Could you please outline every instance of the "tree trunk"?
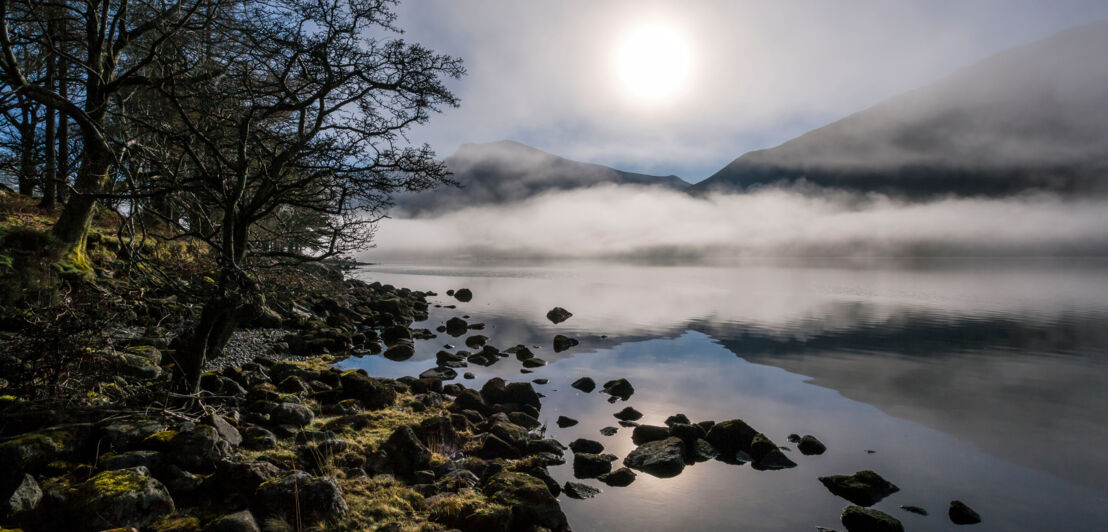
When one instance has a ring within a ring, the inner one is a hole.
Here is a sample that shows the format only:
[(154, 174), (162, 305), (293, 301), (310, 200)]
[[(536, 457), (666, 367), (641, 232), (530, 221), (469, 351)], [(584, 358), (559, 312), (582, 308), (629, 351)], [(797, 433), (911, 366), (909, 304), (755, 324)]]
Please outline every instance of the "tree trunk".
[(86, 137), (85, 150), (75, 183), (76, 191), (66, 204), (53, 228), (54, 235), (67, 245), (71, 254), (71, 259), (77, 267), (89, 269), (86, 252), (86, 242), (96, 200), (95, 196), (106, 188), (113, 159), (111, 151), (106, 146), (98, 147)]
[[(56, 205), (57, 188), (56, 173), (56, 147), (55, 142), (56, 124), (55, 109), (49, 105), (46, 109), (45, 122), (45, 154), (43, 184), (43, 195), (41, 206), (45, 209), (53, 209)], [(52, 56), (47, 58), (46, 73), (46, 86), (54, 88), (56, 58)]]
[(236, 294), (226, 294), (212, 298), (204, 304), (198, 324), (183, 338), (177, 355), (180, 373), (187, 391), (192, 394), (196, 391), (205, 361), (216, 358), (222, 354), (223, 350), (237, 326), (238, 318), (242, 305), (242, 298)]
[(18, 182), (19, 193), (28, 196), (34, 195), (35, 179), (34, 157), (36, 125), (34, 121), (34, 107), (27, 101), (21, 110), (23, 120), (20, 129), (21, 144), (20, 155), (20, 166)]
[[(68, 189), (70, 168), (69, 163), (69, 123), (68, 116), (63, 112), (58, 112), (58, 120), (57, 139), (58, 149), (56, 198), (59, 203), (65, 203)], [(68, 60), (62, 56), (58, 63), (58, 93), (64, 99), (68, 99), (69, 71)]]

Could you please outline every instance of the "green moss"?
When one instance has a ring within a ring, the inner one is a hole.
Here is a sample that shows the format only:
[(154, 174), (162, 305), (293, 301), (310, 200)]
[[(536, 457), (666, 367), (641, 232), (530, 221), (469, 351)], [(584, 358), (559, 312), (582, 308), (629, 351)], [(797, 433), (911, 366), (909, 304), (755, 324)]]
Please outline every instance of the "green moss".
[(363, 478), (349, 480), (341, 480), (340, 484), (349, 508), (348, 512), (341, 520), (325, 525), (324, 530), (373, 530), (385, 525), (398, 524), (401, 530), (433, 530), (437, 528), (426, 523), (426, 503), (424, 497), (417, 492), (388, 477)]
[(193, 532), (201, 529), (199, 518), (191, 516), (164, 516), (149, 527), (150, 532)]
[(158, 447), (162, 447), (169, 444), (178, 434), (178, 432), (174, 430), (165, 430), (149, 435), (144, 441), (146, 444)]
[(96, 497), (113, 497), (141, 490), (145, 486), (147, 479), (141, 474), (133, 470), (118, 470), (114, 471), (104, 471), (94, 476), (82, 485), (81, 490)]

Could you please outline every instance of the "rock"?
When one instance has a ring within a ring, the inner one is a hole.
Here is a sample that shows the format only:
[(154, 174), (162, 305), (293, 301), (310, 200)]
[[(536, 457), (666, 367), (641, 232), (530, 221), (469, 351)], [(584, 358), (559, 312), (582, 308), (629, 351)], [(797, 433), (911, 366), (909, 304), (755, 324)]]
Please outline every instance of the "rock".
[(43, 431), (24, 434), (0, 441), (0, 471), (6, 472), (22, 472), (35, 471), (56, 460), (67, 458), (74, 453), (75, 433), (63, 430), (43, 430)]
[(562, 335), (556, 335), (553, 340), (553, 348), (556, 353), (564, 351), (579, 344), (579, 340)]
[(646, 443), (633, 450), (623, 461), (625, 466), (662, 478), (668, 478), (676, 476), (683, 471), (685, 464), (683, 457), (684, 453), (684, 444), (679, 438), (670, 437), (665, 439)]
[(255, 515), (263, 519), (270, 517), (288, 515), (290, 509), (297, 509), (301, 519), (305, 524), (331, 520), (345, 515), (349, 511), (338, 482), (332, 477), (314, 477), (303, 471), (296, 471), (279, 478), (268, 481), (259, 486), (254, 496), (253, 511)]
[(787, 457), (780, 449), (774, 448), (753, 463), (752, 467), (757, 470), (778, 470), (796, 467), (797, 464)]
[(760, 461), (774, 450), (778, 450), (778, 446), (762, 433), (758, 433), (751, 441), (750, 447), (747, 453), (752, 457), (755, 462)]
[(395, 345), (402, 340), (406, 340), (410, 342), (413, 338), (411, 332), (407, 327), (401, 326), (390, 326), (383, 329), (380, 335), (381, 339), (387, 347)]
[(724, 461), (736, 461), (737, 452), (748, 453), (753, 439), (758, 432), (738, 418), (714, 424), (708, 432), (706, 439), (720, 454), (720, 458)]
[(481, 335), (473, 335), (465, 338), (465, 344), (469, 347), (473, 349), (477, 349), (481, 348), (485, 345), (488, 340), (487, 336)]
[(3, 493), (4, 499), (0, 501), (0, 518), (7, 516), (17, 519), (22, 516), (30, 513), (37, 508), (43, 497), (43, 493), (39, 485), (31, 475), (25, 474), (13, 490), (7, 493)]
[(671, 427), (676, 424), (691, 424), (691, 422), (685, 414), (679, 413), (668, 417), (664, 422), (667, 427)]
[(549, 382), (548, 379), (542, 378), (538, 378), (531, 381), (536, 384), (543, 385), (547, 384)]
[[(216, 429), (209, 425), (198, 425), (192, 429), (178, 432), (168, 431), (152, 435), (146, 440), (152, 442), (160, 450), (164, 451), (166, 457), (171, 461), (190, 471), (197, 472), (205, 472), (212, 471), (216, 463), (230, 456), (231, 452), (230, 444), (223, 440)], [(161, 444), (156, 443), (162, 434), (166, 435)]]
[(596, 386), (595, 382), (591, 378), (587, 377), (582, 377), (573, 382), (570, 387), (572, 387), (586, 393), (590, 393), (594, 390)]
[(569, 528), (566, 518), (554, 496), (547, 485), (541, 479), (519, 472), (501, 472), (491, 477), (485, 485), (482, 491), (492, 502), (508, 506), (510, 510), (510, 530), (537, 530), (541, 528), (548, 529), (552, 532), (567, 532)]
[(632, 440), (634, 444), (639, 445), (653, 441), (663, 440), (670, 437), (669, 430), (665, 427), (649, 425), (640, 425), (635, 427), (632, 432)]
[(687, 443), (694, 442), (699, 439), (706, 438), (706, 431), (698, 425), (679, 423), (674, 423), (669, 425), (669, 435), (680, 438)]
[(535, 358), (530, 358), (523, 361), (522, 364), (525, 368), (534, 368), (543, 366), (548, 365), (546, 361), (540, 358), (534, 357)]
[(463, 374), (463, 378), (466, 379), (474, 379), (475, 377), (475, 375), (471, 372), (466, 372)]
[(456, 397), (451, 407), (452, 411), (462, 412), (460, 411), (471, 410), (477, 412), (483, 415), (487, 414), (490, 410), (488, 405), (477, 390), (471, 389), (464, 389)]
[(143, 450), (136, 450), (118, 454), (111, 454), (103, 456), (99, 461), (100, 469), (109, 470), (126, 469), (141, 466), (156, 470), (163, 464), (164, 460), (163, 454), (157, 451)]
[(518, 447), (495, 435), (491, 434), (486, 434), (483, 439), (481, 445), (478, 449), (476, 455), (482, 458), (491, 460), (498, 458), (513, 459), (520, 458), (522, 454)]
[(916, 506), (906, 505), (900, 505), (900, 508), (906, 511), (920, 515), (927, 516), (928, 512), (924, 508)]
[(270, 413), (270, 418), (273, 423), (284, 425), (293, 425), (299, 427), (304, 427), (311, 423), (315, 416), (311, 409), (303, 405), (291, 403), (280, 403)]
[(573, 469), (575, 478), (595, 478), (603, 474), (611, 472), (612, 466), (612, 461), (605, 457), (593, 453), (575, 452), (574, 456)]
[(562, 491), (570, 498), (582, 500), (594, 497), (601, 492), (601, 490), (581, 483), (567, 481), (564, 485)]
[(217, 431), (222, 439), (228, 442), (231, 446), (236, 447), (242, 444), (243, 438), (240, 432), (223, 417), (218, 414), (213, 413), (205, 418), (206, 423), (214, 427)]
[(634, 421), (642, 418), (643, 414), (635, 409), (631, 407), (626, 407), (613, 415), (618, 419), (625, 421)]
[(504, 394), (498, 402), (505, 403), (511, 403), (519, 405), (526, 405), (534, 407), (537, 409), (541, 408), (541, 399), (538, 394), (534, 389), (531, 383), (527, 382), (514, 382), (507, 384)]
[(787, 436), (787, 441), (791, 443), (795, 444), (799, 442), (801, 437), (798, 434), (792, 433)]
[(446, 325), (445, 332), (451, 336), (456, 337), (464, 335), (468, 330), (468, 325), (467, 321), (458, 317), (453, 317), (446, 321)]
[(436, 367), (420, 373), (419, 377), (423, 378), (441, 380), (451, 380), (457, 378), (457, 373), (455, 370), (448, 367)]
[(961, 501), (957, 500), (952, 500), (948, 512), (948, 516), (951, 522), (958, 525), (964, 525), (980, 523), (981, 519), (978, 513)]
[(268, 450), (276, 448), (277, 444), (277, 436), (270, 431), (260, 427), (249, 427), (245, 430), (244, 441), (244, 446), (249, 449), (254, 450)]
[(232, 500), (239, 498), (246, 500), (252, 495), (258, 486), (281, 475), (281, 470), (275, 465), (269, 462), (263, 461), (233, 462), (228, 461), (219, 464), (213, 474), (204, 481), (205, 488), (209, 493), (216, 494), (223, 500)]
[(367, 410), (378, 410), (390, 406), (396, 402), (396, 391), (391, 387), (359, 371), (351, 370), (342, 373), (340, 378), (342, 393), (345, 398), (357, 399)]
[(260, 532), (260, 529), (252, 513), (248, 510), (243, 510), (235, 513), (225, 515), (214, 520), (204, 529), (204, 532)]
[(630, 485), (635, 480), (637, 476), (634, 471), (626, 467), (622, 467), (614, 471), (598, 476), (598, 480), (610, 486), (623, 487)]
[(532, 351), (526, 347), (522, 345), (518, 345), (506, 351), (515, 354), (517, 360), (522, 362), (535, 357)]
[(798, 440), (797, 447), (800, 452), (805, 455), (822, 455), (826, 450), (825, 445), (818, 439), (811, 435), (805, 435)]
[(472, 300), (472, 293), (470, 289), (466, 288), (462, 288), (455, 291), (453, 295), (458, 301), (463, 302), (468, 302)]
[(871, 506), (891, 494), (900, 491), (898, 487), (884, 479), (874, 471), (864, 470), (849, 476), (845, 475), (835, 475), (819, 477), (819, 481), (832, 493), (860, 506)]
[(602, 388), (602, 392), (621, 399), (625, 401), (634, 393), (634, 388), (626, 379), (622, 378), (606, 382)]
[(690, 442), (683, 440), (689, 448), (689, 454), (694, 462), (704, 462), (718, 457), (719, 453), (710, 443), (703, 439), (698, 439), (693, 442)]
[(604, 436), (613, 436), (618, 432), (618, 428), (609, 426), (604, 428), (600, 429), (600, 433)]
[(841, 522), (846, 528), (848, 532), (904, 532), (903, 525), (893, 517), (877, 510), (868, 509), (857, 506), (848, 506), (841, 515)]
[(557, 426), (561, 428), (565, 428), (573, 426), (578, 424), (577, 420), (564, 416), (559, 416), (556, 421)]
[(596, 441), (582, 438), (575, 440), (569, 444), (569, 448), (575, 453), (585, 453), (598, 454), (604, 451), (604, 446), (600, 443)]
[(150, 475), (150, 471), (143, 466), (129, 469), (101, 472), (76, 487), (68, 504), (71, 519), (82, 527), (97, 530), (131, 527), (144, 528), (162, 516), (173, 513), (175, 509), (174, 502), (165, 486)]
[(401, 426), (393, 431), (381, 448), (386, 451), (396, 472), (402, 475), (409, 475), (419, 470), (426, 469), (430, 462), (432, 453), (417, 436), (411, 426)]
[(547, 319), (556, 324), (563, 322), (572, 317), (572, 313), (563, 308), (559, 307), (555, 307), (546, 314)]
[(383, 354), (384, 357), (390, 360), (397, 361), (404, 361), (414, 356), (415, 352), (414, 346), (411, 340), (400, 340), (394, 345), (389, 347)]

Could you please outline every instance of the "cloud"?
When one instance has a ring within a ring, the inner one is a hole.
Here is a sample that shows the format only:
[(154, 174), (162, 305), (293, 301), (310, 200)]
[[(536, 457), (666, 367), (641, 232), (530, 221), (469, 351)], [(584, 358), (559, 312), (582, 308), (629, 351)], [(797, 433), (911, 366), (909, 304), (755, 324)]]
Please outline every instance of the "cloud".
[(926, 202), (904, 203), (884, 196), (776, 188), (741, 194), (717, 194), (697, 198), (678, 192), (624, 185), (552, 192), (513, 204), (467, 208), (431, 218), (385, 220), (378, 229), (376, 247), (359, 258), (374, 261), (408, 258), (619, 258), (689, 260), (707, 260), (752, 257), (808, 256), (861, 257), (883, 256), (1105, 254), (1108, 250), (1108, 200), (1065, 200), (1049, 195), (1031, 195), (1002, 199), (955, 198)]
[[(1046, 4), (1029, 0), (991, 0), (945, 3), (941, 7), (924, 0), (893, 2), (866, 0), (843, 5), (815, 0), (772, 2), (694, 1), (678, 3), (645, 0), (532, 2), (421, 0), (401, 4), (399, 24), (408, 31), (405, 37), (464, 58), (470, 74), (455, 86), (463, 107), (433, 118), (430, 124), (413, 132), (415, 141), (426, 140), (445, 155), (464, 143), (514, 139), (560, 155), (648, 173), (675, 174), (694, 179), (705, 177), (745, 151), (771, 146), (901, 92), (921, 86), (995, 52), (1049, 35), (1061, 29), (1108, 16), (1108, 4), (1091, 0), (1068, 0)], [(661, 19), (687, 36), (694, 50), (694, 65), (685, 91), (666, 105), (641, 106), (619, 86), (612, 55), (622, 36), (640, 24)]]

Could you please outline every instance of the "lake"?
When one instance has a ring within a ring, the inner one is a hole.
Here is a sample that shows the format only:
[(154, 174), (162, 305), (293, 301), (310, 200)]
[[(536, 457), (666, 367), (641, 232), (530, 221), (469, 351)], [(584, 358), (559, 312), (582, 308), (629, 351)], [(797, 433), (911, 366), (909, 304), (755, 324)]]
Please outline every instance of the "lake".
[[(600, 428), (618, 425), (612, 414), (629, 405), (646, 414), (641, 423), (660, 425), (670, 415), (683, 412), (695, 421), (740, 418), (790, 450), (787, 454), (798, 467), (770, 472), (713, 461), (692, 465), (676, 478), (660, 479), (643, 473), (628, 487), (608, 487), (594, 480), (580, 481), (604, 491), (588, 501), (559, 497), (573, 529), (619, 531), (813, 530), (816, 525), (842, 529), (838, 514), (850, 503), (828, 492), (816, 477), (872, 469), (901, 488), (873, 507), (899, 518), (908, 530), (954, 530), (945, 513), (951, 499), (963, 500), (983, 516), (974, 530), (1106, 530), (1108, 525), (1108, 266), (1101, 261), (1015, 260), (952, 260), (917, 263), (812, 261), (691, 267), (588, 263), (493, 266), (481, 264), (381, 264), (360, 268), (358, 278), (439, 293), (429, 301), (458, 308), (432, 307), (429, 320), (411, 325), (433, 329), (455, 315), (486, 324), (482, 333), (501, 349), (522, 343), (550, 364), (525, 375), (514, 356), (487, 367), (460, 368), (458, 380), (474, 388), (495, 375), (511, 381), (545, 378), (542, 418), (549, 435), (565, 443), (581, 437), (597, 440), (622, 460), (634, 447), (629, 427), (603, 437)], [(416, 341), (416, 356), (401, 363), (373, 355), (344, 361), (379, 377), (413, 376), (435, 365), (435, 354), (445, 344), (463, 345), (443, 332), (436, 339)], [(598, 391), (583, 394), (569, 384), (584, 375), (598, 382), (626, 377), (636, 390), (627, 402), (611, 403)], [(790, 433), (816, 435), (829, 449), (821, 456), (804, 456), (786, 441)], [(556, 333), (578, 338), (580, 345), (556, 354), (550, 344)], [(571, 452), (565, 465), (549, 469), (560, 484), (573, 479)], [(557, 326), (544, 317), (556, 305), (574, 314)], [(472, 302), (462, 303), (444, 293), (463, 287), (473, 290)], [(576, 427), (558, 428), (553, 421), (561, 414), (581, 421)], [(899, 505), (923, 506), (929, 517), (906, 512)], [(477, 378), (463, 381), (461, 372), (472, 371)]]

